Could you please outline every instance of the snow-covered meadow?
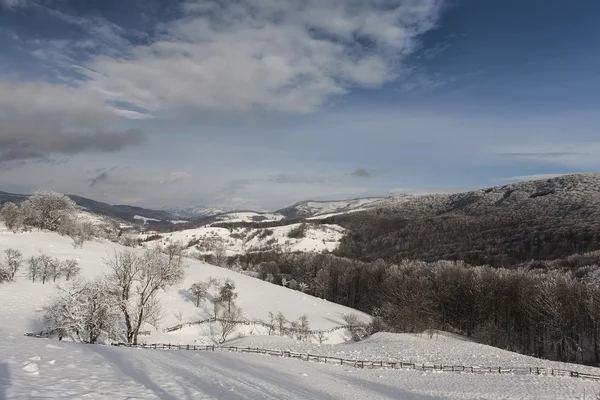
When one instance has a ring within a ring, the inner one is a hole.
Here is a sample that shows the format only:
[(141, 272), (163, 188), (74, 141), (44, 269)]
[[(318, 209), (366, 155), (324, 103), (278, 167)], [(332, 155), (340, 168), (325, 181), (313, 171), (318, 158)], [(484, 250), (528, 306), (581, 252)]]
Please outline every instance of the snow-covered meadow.
[[(16, 282), (0, 284), (0, 399), (58, 398), (125, 399), (248, 399), (446, 399), (594, 399), (600, 391), (600, 382), (575, 378), (528, 375), (481, 375), (465, 373), (401, 370), (373, 370), (279, 358), (265, 355), (218, 352), (165, 351), (121, 348), (24, 337), (23, 332), (40, 330), (40, 310), (57, 291), (53, 283), (31, 283), (21, 269)], [(367, 322), (369, 316), (341, 306), (225, 269), (186, 258), (186, 280), (180, 285), (160, 294), (165, 316), (158, 328), (140, 339), (147, 342), (206, 343), (211, 341), (211, 329), (203, 324), (168, 333), (163, 332), (162, 328), (208, 316), (213, 310), (195, 306), (180, 293), (194, 282), (212, 277), (233, 280), (239, 295), (236, 301), (247, 319), (267, 320), (269, 311), (284, 313), (290, 321), (306, 314), (313, 329), (328, 329), (343, 324), (343, 315), (354, 312)], [(226, 345), (274, 348), (348, 358), (491, 366), (535, 366), (598, 372), (593, 368), (544, 361), (478, 344), (445, 334), (417, 335), (379, 333), (359, 343), (342, 343), (344, 336), (339, 332), (321, 344), (268, 335), (260, 329), (241, 327)], [(27, 257), (43, 253), (60, 259), (73, 258), (79, 260), (83, 277), (91, 278), (107, 272), (103, 259), (126, 248), (107, 241), (86, 242), (81, 249), (75, 249), (70, 239), (51, 232), (37, 231), (15, 234), (0, 227), (0, 253), (9, 248), (18, 249)]]

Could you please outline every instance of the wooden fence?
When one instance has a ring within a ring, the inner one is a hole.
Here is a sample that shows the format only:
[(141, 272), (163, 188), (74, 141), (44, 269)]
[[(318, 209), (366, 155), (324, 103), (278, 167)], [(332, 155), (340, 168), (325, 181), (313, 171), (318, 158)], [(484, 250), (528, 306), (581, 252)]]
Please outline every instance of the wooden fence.
[[(354, 326), (346, 325), (341, 325), (331, 329), (319, 331), (320, 330), (312, 330), (302, 331), (299, 329), (285, 327), (283, 331), (284, 334), (297, 333), (305, 333), (309, 335), (316, 335), (320, 333), (330, 333), (339, 330), (352, 328)], [(212, 317), (206, 319), (179, 324), (174, 326), (165, 328), (163, 332), (171, 332), (182, 329), (187, 326), (188, 327), (208, 323), (221, 322), (225, 320), (213, 317)], [(269, 329), (276, 330), (277, 326), (276, 325), (272, 325), (260, 320), (241, 320), (239, 321), (235, 321), (236, 324), (243, 325), (258, 325)]]
[(346, 359), (337, 357), (294, 352), (285, 350), (231, 346), (164, 344), (147, 344), (135, 345), (127, 343), (114, 343), (113, 346), (126, 347), (132, 347), (157, 350), (215, 351), (223, 351), (262, 354), (281, 357), (298, 359), (304, 361), (324, 363), (357, 368), (382, 369), (409, 369), (423, 371), (435, 371), (482, 374), (507, 374), (561, 376), (596, 380), (600, 380), (600, 375), (568, 370), (539, 367), (494, 367), (430, 364), (396, 361), (377, 361), (353, 359)]

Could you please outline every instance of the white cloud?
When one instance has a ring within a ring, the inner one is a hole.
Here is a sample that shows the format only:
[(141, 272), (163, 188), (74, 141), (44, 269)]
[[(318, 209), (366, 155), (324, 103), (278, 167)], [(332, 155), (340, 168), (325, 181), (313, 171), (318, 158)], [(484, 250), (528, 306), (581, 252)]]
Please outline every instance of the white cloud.
[(162, 177), (158, 180), (160, 184), (170, 184), (193, 178), (192, 177), (192, 175), (186, 172), (182, 171), (178, 171), (176, 172), (172, 172), (165, 177)]
[(314, 111), (330, 97), (342, 94), (355, 87), (377, 87), (395, 79), (401, 71), (403, 58), (417, 48), (417, 36), (432, 27), (439, 12), (440, 0), (310, 0), (306, 1), (282, 0), (205, 1), (196, 0), (185, 3), (183, 7), (186, 17), (168, 24), (164, 34), (148, 45), (134, 47), (119, 55), (105, 54), (97, 56), (82, 71), (90, 80), (90, 85), (110, 100), (127, 102), (148, 113), (196, 114), (200, 112), (242, 113), (257, 109), (282, 112), (305, 113)]

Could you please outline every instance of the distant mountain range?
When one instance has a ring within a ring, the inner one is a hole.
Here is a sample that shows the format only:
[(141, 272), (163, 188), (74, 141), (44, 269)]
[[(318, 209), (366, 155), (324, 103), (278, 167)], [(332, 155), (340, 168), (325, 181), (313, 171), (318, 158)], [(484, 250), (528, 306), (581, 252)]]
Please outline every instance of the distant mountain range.
[(167, 207), (163, 208), (163, 210), (178, 217), (180, 219), (192, 220), (215, 216), (218, 215), (233, 211), (229, 209), (212, 207), (200, 206), (190, 206), (188, 207)]

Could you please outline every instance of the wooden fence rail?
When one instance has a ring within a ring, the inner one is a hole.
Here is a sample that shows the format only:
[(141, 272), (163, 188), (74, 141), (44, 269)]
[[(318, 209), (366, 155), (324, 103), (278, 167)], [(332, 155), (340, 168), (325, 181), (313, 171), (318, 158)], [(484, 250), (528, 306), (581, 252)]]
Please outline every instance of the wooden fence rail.
[(330, 356), (296, 352), (285, 350), (247, 347), (204, 345), (158, 344), (147, 344), (135, 345), (128, 343), (112, 343), (113, 346), (161, 350), (215, 351), (222, 351), (261, 354), (286, 358), (292, 358), (304, 361), (349, 366), (357, 368), (382, 369), (408, 369), (424, 371), (436, 371), (481, 374), (507, 374), (561, 376), (596, 380), (600, 381), (600, 375), (567, 370), (539, 367), (492, 367), (434, 364), (430, 364), (396, 361), (378, 361), (354, 359), (347, 359)]
[[(168, 333), (171, 332), (182, 329), (187, 326), (188, 327), (208, 323), (221, 322), (225, 320), (217, 318), (212, 317), (207, 319), (183, 323), (170, 327), (165, 328), (164, 331)], [(350, 325), (342, 325), (326, 330), (318, 331), (320, 330), (310, 330), (303, 332), (299, 329), (288, 328), (284, 328), (284, 333), (306, 333), (310, 335), (316, 335), (320, 333), (331, 333), (339, 330), (346, 329), (354, 327)], [(239, 321), (235, 321), (236, 324), (243, 325), (257, 325), (262, 326), (266, 328), (275, 329), (276, 325), (272, 325), (260, 320), (241, 320)]]

